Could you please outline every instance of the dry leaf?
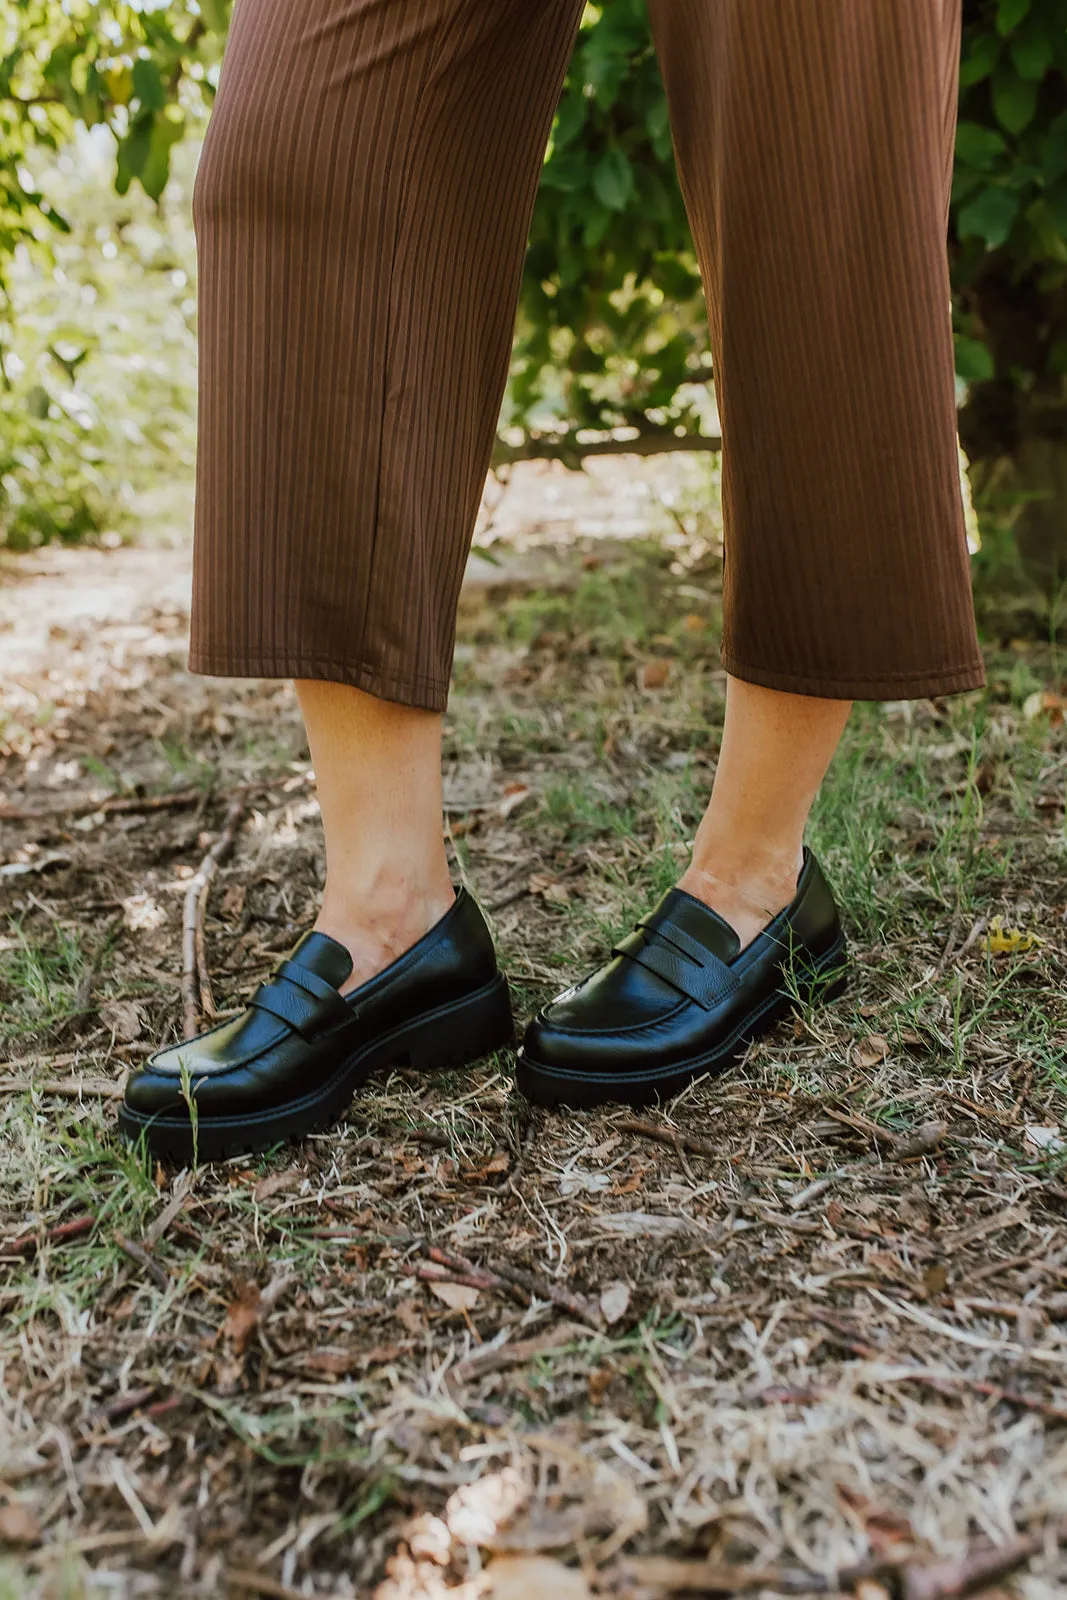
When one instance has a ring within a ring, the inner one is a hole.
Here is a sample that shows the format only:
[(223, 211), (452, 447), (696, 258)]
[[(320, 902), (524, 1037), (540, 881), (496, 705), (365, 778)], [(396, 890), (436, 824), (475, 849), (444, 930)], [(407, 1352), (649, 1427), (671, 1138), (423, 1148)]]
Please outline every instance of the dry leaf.
[(263, 1308), (259, 1287), (253, 1282), (249, 1281), (238, 1286), (236, 1294), (227, 1311), (222, 1327), (223, 1338), (229, 1342), (238, 1355), (246, 1350)]
[(1037, 690), (1024, 701), (1023, 714), (1026, 719), (1031, 721), (1043, 715), (1047, 715), (1052, 726), (1063, 725), (1067, 708), (1067, 699), (1053, 692)]
[(509, 785), (504, 789), (502, 797), (497, 806), (497, 815), (502, 819), (506, 819), (522, 805), (531, 792), (530, 785), (517, 782)]
[(546, 873), (535, 873), (529, 878), (527, 887), (530, 893), (541, 895), (548, 903), (563, 904), (570, 900), (570, 892), (564, 883)]
[(1025, 1141), (1038, 1149), (1057, 1152), (1067, 1148), (1067, 1141), (1057, 1126), (1027, 1125), (1024, 1131)]
[(984, 941), (984, 948), (993, 954), (1008, 953), (1021, 953), (1040, 947), (1042, 942), (1036, 935), (1028, 934), (1016, 928), (1004, 927), (1001, 917), (993, 917), (990, 922), (988, 932)]
[(590, 1404), (597, 1406), (601, 1404), (614, 1376), (613, 1370), (609, 1367), (605, 1366), (594, 1369), (587, 1375), (587, 1391)]
[(946, 1264), (942, 1262), (934, 1262), (925, 1268), (923, 1275), (923, 1285), (926, 1293), (932, 1296), (940, 1294), (946, 1286), (948, 1279), (948, 1269)]
[(227, 887), (220, 900), (220, 909), (223, 916), (229, 921), (235, 921), (239, 919), (244, 908), (246, 893), (246, 885), (239, 883), (232, 883)]
[(603, 1290), (599, 1298), (599, 1304), (601, 1313), (608, 1324), (613, 1325), (625, 1314), (630, 1302), (630, 1288), (622, 1282), (616, 1282)]
[(320, 1350), (308, 1352), (303, 1359), (304, 1367), (328, 1376), (343, 1376), (362, 1365), (370, 1365), (372, 1352)]
[(112, 1032), (116, 1040), (121, 1043), (133, 1043), (141, 1037), (143, 1021), (139, 1006), (135, 1002), (123, 1000), (113, 1000), (101, 1005), (98, 1014), (101, 1024)]
[(478, 1303), (480, 1291), (476, 1288), (467, 1285), (450, 1282), (432, 1282), (428, 1285), (431, 1292), (453, 1310), (468, 1311)]
[(303, 1181), (303, 1173), (292, 1170), (269, 1175), (258, 1182), (253, 1191), (253, 1197), (257, 1203), (261, 1203), (278, 1193), (299, 1189)]
[(421, 1335), (425, 1329), (425, 1324), (419, 1310), (418, 1302), (412, 1298), (407, 1298), (399, 1302), (394, 1309), (397, 1318), (408, 1333), (414, 1336)]
[(640, 684), (643, 689), (652, 690), (661, 688), (667, 683), (670, 673), (670, 663), (661, 657), (643, 664), (640, 673)]
[(482, 1182), (488, 1177), (506, 1173), (510, 1167), (510, 1157), (506, 1152), (497, 1151), (488, 1162), (478, 1167), (463, 1169), (459, 1175), (462, 1182), (470, 1184)]
[(15, 1501), (0, 1508), (0, 1544), (21, 1545), (25, 1546), (39, 1544), (41, 1536), (41, 1529), (37, 1515), (29, 1505)]
[(685, 617), (683, 625), (686, 632), (692, 634), (698, 634), (704, 632), (708, 625), (706, 618), (696, 613), (690, 613)]
[(548, 1557), (533, 1555), (516, 1555), (498, 1557), (489, 1568), (489, 1600), (592, 1600), (592, 1593), (582, 1572)]
[(853, 1050), (853, 1060), (856, 1066), (862, 1069), (869, 1069), (887, 1057), (889, 1053), (889, 1045), (886, 1037), (876, 1034), (872, 1034), (862, 1041), (856, 1044)]

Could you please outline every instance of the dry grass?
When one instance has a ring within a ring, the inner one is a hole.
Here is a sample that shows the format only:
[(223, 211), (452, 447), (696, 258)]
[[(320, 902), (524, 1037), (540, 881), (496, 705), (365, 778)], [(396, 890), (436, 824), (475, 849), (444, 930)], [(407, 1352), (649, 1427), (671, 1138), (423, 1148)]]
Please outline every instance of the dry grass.
[[(181, 1174), (147, 1169), (113, 1142), (114, 1098), (127, 1067), (179, 1026), (182, 894), (244, 783), (247, 815), (207, 907), (207, 957), (218, 1008), (235, 1006), (310, 917), (322, 868), (317, 814), (293, 699), (285, 688), (216, 685), (185, 676), (180, 614), (57, 637), (51, 679), (8, 684), (4, 792), (13, 808), (63, 813), (2, 824), (7, 932), (0, 955), (6, 1039), (0, 1089), (0, 1596), (148, 1595), (525, 1596), (860, 1592), (868, 1599), (943, 1594), (976, 1549), (1037, 1535), (998, 1591), (1052, 1600), (1067, 1578), (1067, 1323), (1065, 730), (1032, 696), (1064, 689), (1048, 651), (993, 656), (989, 692), (958, 702), (859, 713), (815, 819), (815, 838), (846, 904), (859, 965), (848, 997), (756, 1048), (742, 1069), (649, 1114), (543, 1115), (512, 1095), (507, 1058), (430, 1084), (400, 1072), (357, 1100), (341, 1130), (255, 1162)], [(491, 911), (522, 1014), (586, 965), (675, 875), (712, 774), (722, 682), (714, 657), (716, 571), (707, 552), (677, 540), (673, 548), (609, 546), (562, 560), (557, 591), (492, 591), (467, 607), (448, 739), (447, 798), (457, 869)], [(987, 929), (995, 916), (1041, 942), (992, 954)], [(109, 811), (98, 800), (189, 791), (187, 803)]]

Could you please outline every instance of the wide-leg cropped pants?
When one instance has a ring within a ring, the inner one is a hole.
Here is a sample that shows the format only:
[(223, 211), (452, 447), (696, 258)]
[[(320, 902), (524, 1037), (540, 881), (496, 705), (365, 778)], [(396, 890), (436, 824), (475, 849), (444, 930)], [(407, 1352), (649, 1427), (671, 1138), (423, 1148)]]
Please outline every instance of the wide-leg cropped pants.
[[(386, 699), (438, 710), (446, 704), (458, 595), (505, 385), (525, 241), (551, 120), (583, 10), (583, 0), (238, 0), (193, 197), (200, 263), (200, 414), (191, 667), (206, 673), (342, 680)], [(839, 698), (906, 698), (959, 691), (981, 684), (958, 472), (946, 233), (958, 66), (960, 0), (649, 0), (668, 95), (678, 166), (705, 283), (724, 442), (724, 666), (737, 677), (782, 690)]]

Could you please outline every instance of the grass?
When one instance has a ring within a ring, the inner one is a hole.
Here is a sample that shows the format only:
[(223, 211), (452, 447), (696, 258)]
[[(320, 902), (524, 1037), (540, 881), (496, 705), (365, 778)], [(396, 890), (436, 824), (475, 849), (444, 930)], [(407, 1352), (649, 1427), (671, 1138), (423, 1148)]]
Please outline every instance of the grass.
[[(1063, 813), (1067, 731), (1031, 697), (1063, 693), (1062, 665), (1048, 648), (991, 654), (988, 690), (945, 703), (857, 708), (812, 819), (811, 839), (842, 899), (856, 962), (849, 990), (830, 1008), (805, 1008), (721, 1082), (704, 1082), (635, 1122), (616, 1110), (549, 1117), (512, 1095), (510, 1055), (426, 1083), (405, 1070), (371, 1086), (337, 1132), (251, 1160), (176, 1175), (115, 1142), (113, 1092), (127, 1070), (180, 1027), (181, 896), (239, 784), (251, 784), (248, 819), (211, 892), (206, 931), (217, 1006), (236, 1006), (312, 916), (323, 866), (295, 701), (277, 688), (189, 680), (157, 637), (111, 672), (107, 716), (48, 680), (60, 717), (28, 716), (3, 768), (8, 802), (31, 808), (70, 794), (48, 784), (57, 763), (77, 759), (86, 788), (152, 795), (202, 787), (199, 803), (100, 819), (5, 823), (5, 860), (51, 867), (2, 879), (8, 919), (0, 959), (0, 1510), (22, 1518), (0, 1563), (0, 1596), (324, 1594), (407, 1600), (484, 1595), (495, 1552), (510, 1545), (585, 1572), (591, 1592), (627, 1600), (658, 1593), (640, 1559), (766, 1565), (782, 1591), (858, 1559), (888, 1560), (885, 1584), (1067, 1515), (1067, 1052), (1067, 839)], [(503, 589), (464, 621), (464, 658), (446, 735), (446, 794), (455, 859), (492, 918), (521, 1016), (588, 968), (679, 874), (713, 775), (724, 688), (712, 645), (719, 576), (711, 558), (654, 542), (579, 548), (551, 590)], [(1067, 1579), (1053, 1548), (1003, 1583), (1025, 1600), (1053, 1600)], [(477, 1287), (450, 1303), (432, 1247), (472, 1259)], [(1041, 942), (994, 955), (985, 934), (996, 917)], [(106, 626), (81, 644), (104, 668), (116, 649)], [(621, 1284), (626, 1307), (609, 1323), (600, 1296)], [(942, 1130), (913, 1156), (899, 1151), (933, 1122)], [(158, 616), (157, 633), (179, 643), (175, 618)]]

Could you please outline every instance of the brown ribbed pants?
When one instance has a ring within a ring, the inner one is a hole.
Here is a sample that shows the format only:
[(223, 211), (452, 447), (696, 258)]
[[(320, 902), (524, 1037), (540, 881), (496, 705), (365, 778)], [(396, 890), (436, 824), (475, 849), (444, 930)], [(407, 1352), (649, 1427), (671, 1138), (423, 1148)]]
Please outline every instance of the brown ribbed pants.
[[(439, 710), (446, 703), (458, 594), (501, 405), (528, 224), (551, 122), (584, 0), (238, 0), (193, 198), (200, 259), (200, 424), (191, 667), (206, 673), (342, 680), (389, 699)], [(899, 698), (960, 691), (983, 681), (973, 618), (958, 469), (945, 233), (955, 114), (961, 0), (649, 0), (684, 192), (706, 286), (724, 442), (725, 573), (723, 663), (735, 676), (778, 689), (839, 698)]]

